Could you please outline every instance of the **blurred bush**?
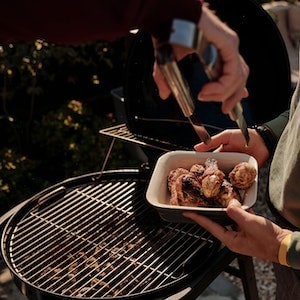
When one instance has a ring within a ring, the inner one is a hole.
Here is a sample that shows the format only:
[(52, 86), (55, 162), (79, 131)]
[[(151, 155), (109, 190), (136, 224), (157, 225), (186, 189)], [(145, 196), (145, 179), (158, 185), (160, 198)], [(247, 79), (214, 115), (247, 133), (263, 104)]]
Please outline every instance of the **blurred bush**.
[[(38, 40), (33, 42), (11, 44), (0, 46), (0, 88), (1, 96), (0, 119), (0, 215), (16, 204), (44, 188), (60, 180), (86, 173), (100, 170), (111, 141), (109, 138), (99, 135), (99, 129), (110, 126), (115, 122), (112, 98), (110, 94), (111, 89), (122, 85), (123, 68), (126, 54), (123, 39), (110, 44), (100, 41), (82, 45), (67, 47), (51, 45), (43, 41)], [(116, 142), (107, 168), (138, 166), (138, 162), (128, 156), (125, 146), (122, 142)]]

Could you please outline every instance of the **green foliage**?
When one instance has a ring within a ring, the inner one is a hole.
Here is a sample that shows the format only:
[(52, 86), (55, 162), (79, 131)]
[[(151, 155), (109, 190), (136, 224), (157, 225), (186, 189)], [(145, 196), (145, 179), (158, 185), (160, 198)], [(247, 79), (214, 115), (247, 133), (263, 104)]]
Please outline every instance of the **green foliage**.
[[(0, 215), (19, 202), (24, 200), (45, 187), (64, 179), (90, 172), (99, 171), (107, 153), (111, 139), (100, 135), (99, 129), (110, 126), (114, 121), (114, 113), (110, 90), (122, 84), (122, 70), (124, 62), (124, 52), (122, 40), (109, 44), (101, 41), (70, 47), (51, 45), (39, 40), (34, 42), (18, 43), (0, 46), (0, 90), (1, 94), (0, 119)], [(137, 166), (137, 161), (129, 159), (124, 143), (118, 141), (113, 149), (112, 155), (106, 168), (112, 168)]]
[(5, 212), (14, 205), (32, 195), (34, 192), (39, 190), (43, 185), (47, 185), (47, 182), (44, 182), (34, 174), (35, 166), (35, 162), (18, 153), (16, 153), (14, 149), (4, 148), (0, 150), (0, 175), (0, 215)]
[[(109, 127), (113, 121), (108, 118), (95, 116), (91, 110), (81, 102), (77, 100), (71, 100), (56, 111), (52, 111), (45, 115), (40, 122), (37, 122), (33, 132), (34, 139), (35, 157), (39, 158), (40, 163), (39, 168), (41, 174), (47, 174), (47, 177), (57, 179), (66, 178), (79, 175), (86, 172), (97, 171), (101, 170), (101, 164), (108, 150), (111, 140), (98, 134), (100, 128)], [(125, 148), (119, 147), (118, 154), (114, 151), (112, 161), (119, 155), (121, 150), (121, 160), (128, 160)]]

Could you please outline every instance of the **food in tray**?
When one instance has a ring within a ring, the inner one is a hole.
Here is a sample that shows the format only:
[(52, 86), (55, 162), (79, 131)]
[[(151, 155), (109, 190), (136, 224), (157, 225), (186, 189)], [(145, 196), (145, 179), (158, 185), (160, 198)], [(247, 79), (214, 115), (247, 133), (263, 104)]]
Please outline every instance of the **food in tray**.
[(188, 206), (199, 207), (201, 206), (206, 207), (216, 206), (219, 207), (227, 207), (230, 200), (234, 198), (242, 202), (241, 191), (250, 188), (256, 177), (256, 170), (249, 162), (243, 162), (239, 163), (227, 174), (220, 170), (216, 159), (211, 158), (207, 158), (204, 164), (193, 164), (189, 170), (184, 168), (177, 168), (170, 171), (168, 175), (167, 182), (168, 189), (170, 192), (170, 205)]
[(202, 187), (203, 193), (205, 197), (210, 199), (215, 197), (219, 194), (223, 180), (225, 176), (225, 175), (218, 167), (217, 160), (208, 158), (205, 162), (205, 167), (203, 175), (198, 179), (200, 180)]
[(236, 187), (244, 190), (249, 188), (252, 184), (256, 176), (256, 170), (253, 166), (246, 162), (242, 162), (238, 164), (234, 167), (234, 168), (229, 174), (229, 178), (231, 183)]

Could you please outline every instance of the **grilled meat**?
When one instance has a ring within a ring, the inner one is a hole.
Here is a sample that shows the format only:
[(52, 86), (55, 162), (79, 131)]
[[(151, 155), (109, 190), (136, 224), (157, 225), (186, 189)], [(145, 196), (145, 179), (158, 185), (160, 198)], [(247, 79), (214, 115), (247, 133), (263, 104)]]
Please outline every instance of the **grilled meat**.
[(168, 179), (168, 188), (171, 194), (170, 200), (170, 204), (173, 205), (179, 205), (177, 193), (178, 188), (176, 187), (180, 185), (181, 185), (181, 176), (185, 174), (187, 174), (190, 172), (186, 169), (182, 168), (177, 168), (169, 172)]
[(205, 200), (203, 194), (200, 183), (192, 173), (188, 173), (190, 174), (185, 174), (180, 177), (181, 181), (176, 187), (178, 200), (179, 200), (180, 205), (187, 206), (208, 206), (208, 204)]
[(217, 161), (214, 159), (207, 159), (205, 163), (205, 168), (204, 172), (202, 176), (202, 188), (204, 195), (208, 198), (212, 198), (217, 196), (220, 190), (225, 174), (218, 168)]
[(242, 203), (242, 198), (239, 190), (243, 190), (249, 188), (255, 179), (256, 175), (256, 170), (253, 166), (246, 162), (243, 162), (236, 165), (226, 178), (224, 172), (220, 170), (216, 159), (208, 158), (204, 165), (198, 164), (192, 165), (189, 170), (182, 168), (177, 168), (171, 171), (168, 176), (168, 188), (171, 194), (170, 199), (170, 205), (192, 206), (196, 207), (201, 206), (218, 206), (227, 207), (230, 200), (234, 198)]
[(187, 169), (179, 168), (171, 171), (168, 177), (168, 188), (171, 194), (170, 201), (170, 205), (194, 206), (207, 206), (204, 200), (200, 182), (196, 178), (194, 173), (190, 172)]
[(229, 174), (229, 177), (231, 184), (239, 189), (243, 189), (243, 190), (247, 189), (251, 186), (255, 179), (257, 174), (256, 170), (250, 163), (246, 162), (242, 162), (238, 164), (237, 164)]
[(205, 169), (205, 167), (203, 165), (199, 164), (195, 164), (191, 166), (190, 171), (191, 172), (201, 181), (203, 173), (204, 173)]
[(228, 180), (224, 179), (219, 193), (216, 197), (215, 199), (215, 203), (224, 207), (227, 207), (229, 203), (230, 200), (235, 199), (241, 202), (243, 202), (240, 200), (242, 200), (239, 192)]

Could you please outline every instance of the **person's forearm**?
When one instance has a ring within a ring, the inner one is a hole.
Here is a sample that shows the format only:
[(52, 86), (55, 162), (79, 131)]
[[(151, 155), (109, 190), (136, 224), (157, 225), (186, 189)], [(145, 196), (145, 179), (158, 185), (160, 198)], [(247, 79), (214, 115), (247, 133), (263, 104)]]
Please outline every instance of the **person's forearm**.
[(216, 47), (220, 56), (220, 75), (210, 82), (203, 86), (198, 96), (199, 99), (203, 101), (215, 101), (222, 102), (221, 110), (225, 114), (229, 114), (237, 103), (242, 99), (248, 97), (248, 91), (246, 85), (249, 73), (249, 67), (239, 53), (239, 35), (223, 22), (209, 9), (205, 5), (202, 8), (202, 14), (198, 25), (204, 36), (207, 41)]
[(216, 46), (219, 51), (223, 51), (225, 49), (231, 51), (228, 49), (235, 49), (239, 44), (239, 38), (236, 32), (234, 31), (218, 18), (210, 9), (203, 5), (202, 9), (202, 13), (198, 25), (206, 39), (210, 42)]

